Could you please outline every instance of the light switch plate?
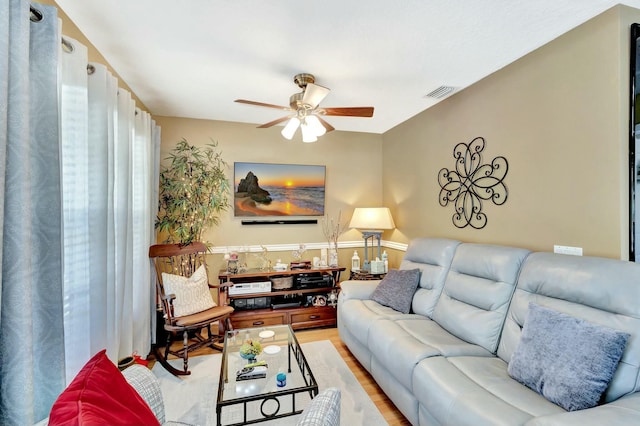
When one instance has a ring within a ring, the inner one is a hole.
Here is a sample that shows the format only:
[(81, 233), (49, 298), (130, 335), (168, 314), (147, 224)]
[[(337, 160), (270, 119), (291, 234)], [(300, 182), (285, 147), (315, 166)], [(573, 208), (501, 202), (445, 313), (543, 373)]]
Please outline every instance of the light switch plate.
[(571, 255), (582, 256), (583, 254), (583, 249), (580, 247), (575, 247), (558, 245), (554, 245), (554, 253)]

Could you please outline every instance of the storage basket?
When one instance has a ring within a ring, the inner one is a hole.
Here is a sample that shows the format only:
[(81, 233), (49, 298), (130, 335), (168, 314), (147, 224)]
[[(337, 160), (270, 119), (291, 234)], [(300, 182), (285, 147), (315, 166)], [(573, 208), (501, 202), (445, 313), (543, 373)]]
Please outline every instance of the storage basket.
[(287, 277), (282, 277), (272, 278), (270, 279), (272, 284), (272, 290), (284, 290), (291, 289), (293, 286), (293, 279), (292, 275)]

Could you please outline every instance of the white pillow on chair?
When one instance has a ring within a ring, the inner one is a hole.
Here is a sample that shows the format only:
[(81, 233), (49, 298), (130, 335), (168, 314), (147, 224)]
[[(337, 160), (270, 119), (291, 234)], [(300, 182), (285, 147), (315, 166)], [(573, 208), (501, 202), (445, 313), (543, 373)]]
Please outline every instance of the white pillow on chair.
[(211, 308), (216, 306), (209, 289), (206, 268), (202, 265), (188, 278), (178, 275), (174, 275), (166, 273), (162, 273), (162, 279), (166, 295), (174, 294), (176, 297), (173, 302), (174, 310), (174, 316), (179, 317), (194, 314)]

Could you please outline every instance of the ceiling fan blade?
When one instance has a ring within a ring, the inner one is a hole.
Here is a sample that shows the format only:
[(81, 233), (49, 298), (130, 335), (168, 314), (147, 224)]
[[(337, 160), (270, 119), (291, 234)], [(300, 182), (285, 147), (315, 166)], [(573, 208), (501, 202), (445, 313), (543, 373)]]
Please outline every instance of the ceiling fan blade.
[(256, 128), (268, 128), (285, 121), (291, 118), (290, 116), (285, 116), (259, 126)]
[(335, 129), (333, 126), (323, 119), (321, 117), (317, 116), (318, 119), (323, 126), (326, 130), (328, 132), (335, 130)]
[(278, 109), (288, 111), (292, 110), (291, 109), (290, 107), (281, 106), (277, 105), (259, 102), (241, 99), (236, 99), (234, 102), (252, 105)]
[(330, 107), (328, 108), (321, 108), (324, 110), (324, 114), (328, 116), (343, 116), (366, 117), (373, 117), (374, 107), (337, 107), (332, 108)]
[(314, 108), (329, 94), (330, 90), (328, 88), (311, 83), (308, 83), (305, 89), (302, 101), (303, 104), (307, 104)]

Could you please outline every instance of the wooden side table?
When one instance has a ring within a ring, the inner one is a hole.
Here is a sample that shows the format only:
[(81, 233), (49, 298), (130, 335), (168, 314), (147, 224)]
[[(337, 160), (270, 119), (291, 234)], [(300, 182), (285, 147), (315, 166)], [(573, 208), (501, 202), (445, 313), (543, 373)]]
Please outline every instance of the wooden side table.
[(350, 271), (350, 280), (381, 280), (386, 275), (385, 273), (377, 274), (373, 274), (369, 272), (363, 271)]

